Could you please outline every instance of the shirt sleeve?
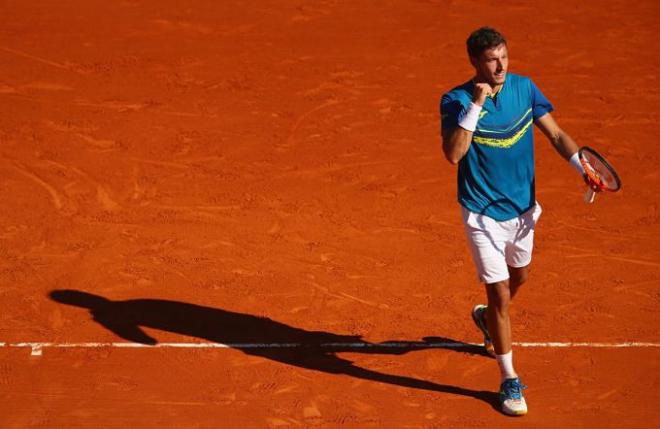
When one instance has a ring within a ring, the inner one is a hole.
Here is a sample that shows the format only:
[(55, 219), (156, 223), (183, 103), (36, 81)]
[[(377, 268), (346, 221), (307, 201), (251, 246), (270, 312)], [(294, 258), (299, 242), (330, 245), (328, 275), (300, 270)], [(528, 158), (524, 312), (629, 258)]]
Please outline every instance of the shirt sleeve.
[(533, 119), (535, 120), (550, 112), (554, 110), (553, 106), (550, 102), (534, 83), (534, 82), (530, 80), (531, 92), (533, 115)]
[(441, 119), (441, 124), (442, 130), (452, 129), (458, 126), (459, 119), (464, 115), (466, 107), (462, 104), (460, 100), (445, 94), (442, 98), (440, 107)]

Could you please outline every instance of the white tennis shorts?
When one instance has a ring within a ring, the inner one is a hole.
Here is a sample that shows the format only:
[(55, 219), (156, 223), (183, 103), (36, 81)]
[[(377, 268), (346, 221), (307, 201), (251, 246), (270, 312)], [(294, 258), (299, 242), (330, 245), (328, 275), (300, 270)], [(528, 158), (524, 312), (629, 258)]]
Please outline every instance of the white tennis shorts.
[(487, 216), (472, 212), (462, 207), (462, 213), (466, 234), (480, 281), (487, 283), (493, 283), (509, 279), (508, 267), (519, 268), (526, 266), (531, 262), (532, 256), (534, 232), (535, 226), (542, 212), (541, 206), (536, 202), (535, 206), (516, 218), (505, 221), (497, 221)]

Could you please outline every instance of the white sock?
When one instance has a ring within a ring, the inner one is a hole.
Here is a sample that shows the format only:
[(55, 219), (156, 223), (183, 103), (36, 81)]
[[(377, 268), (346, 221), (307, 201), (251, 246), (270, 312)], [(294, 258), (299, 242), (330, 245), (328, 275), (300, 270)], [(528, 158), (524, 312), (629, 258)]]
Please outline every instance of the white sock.
[(502, 381), (506, 379), (517, 378), (517, 375), (513, 367), (512, 358), (512, 351), (509, 351), (508, 353), (500, 355), (496, 355), (496, 359), (500, 369)]

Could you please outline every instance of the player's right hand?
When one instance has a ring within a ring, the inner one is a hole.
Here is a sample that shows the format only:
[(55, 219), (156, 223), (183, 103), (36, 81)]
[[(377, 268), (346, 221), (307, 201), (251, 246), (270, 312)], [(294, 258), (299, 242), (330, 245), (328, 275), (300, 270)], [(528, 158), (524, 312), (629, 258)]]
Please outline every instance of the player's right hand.
[(473, 92), (473, 97), (472, 101), (476, 104), (482, 106), (484, 104), (486, 97), (492, 94), (493, 90), (491, 86), (487, 83), (476, 83)]
[(587, 174), (583, 174), (583, 179), (586, 185), (590, 188), (596, 193), (602, 192), (603, 188), (602, 184), (597, 182), (590, 178)]

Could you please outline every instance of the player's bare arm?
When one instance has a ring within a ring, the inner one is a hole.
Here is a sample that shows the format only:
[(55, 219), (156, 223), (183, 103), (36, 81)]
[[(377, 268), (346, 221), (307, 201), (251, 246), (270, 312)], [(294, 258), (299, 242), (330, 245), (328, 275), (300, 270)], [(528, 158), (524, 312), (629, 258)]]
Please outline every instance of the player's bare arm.
[[(466, 129), (461, 126), (456, 127), (442, 132), (443, 141), (443, 149), (446, 159), (453, 164), (457, 164), (465, 155), (469, 149), (473, 135), (473, 131)], [(484, 104), (486, 97), (493, 93), (492, 87), (487, 83), (476, 83), (473, 94), (472, 102), (480, 107)]]
[(555, 149), (564, 159), (569, 160), (578, 151), (579, 147), (575, 142), (566, 132), (561, 129), (550, 113), (548, 113), (535, 120), (535, 124), (549, 140)]
[(451, 129), (443, 131), (443, 149), (446, 159), (452, 164), (457, 164), (467, 152), (470, 146), (473, 133), (460, 127), (456, 127)]

